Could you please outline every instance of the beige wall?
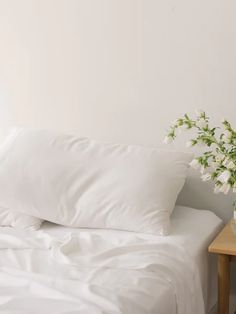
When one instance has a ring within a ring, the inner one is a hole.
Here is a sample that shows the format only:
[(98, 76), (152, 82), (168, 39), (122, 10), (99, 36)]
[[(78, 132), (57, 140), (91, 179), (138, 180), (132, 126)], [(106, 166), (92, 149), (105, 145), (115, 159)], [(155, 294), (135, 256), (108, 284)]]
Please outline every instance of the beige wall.
[[(33, 126), (51, 128), (106, 140), (112, 140), (150, 145), (159, 145), (170, 122), (187, 111), (192, 112), (198, 107), (206, 109), (215, 120), (220, 120), (222, 116), (227, 117), (236, 124), (236, 17), (236, 0), (47, 0), (0, 0), (0, 113), (1, 135), (5, 135), (7, 127), (13, 124), (24, 124)], [(213, 208), (221, 216), (230, 216), (232, 199), (211, 194), (207, 184), (199, 184), (199, 178), (191, 177), (179, 201), (196, 207)]]

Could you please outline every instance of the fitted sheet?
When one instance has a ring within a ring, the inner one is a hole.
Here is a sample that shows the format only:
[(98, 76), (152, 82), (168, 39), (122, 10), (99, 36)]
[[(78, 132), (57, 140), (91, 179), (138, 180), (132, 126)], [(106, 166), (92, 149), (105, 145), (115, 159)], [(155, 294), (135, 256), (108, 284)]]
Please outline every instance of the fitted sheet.
[(177, 205), (171, 217), (172, 230), (170, 235), (165, 237), (129, 232), (109, 230), (73, 229), (45, 222), (39, 232), (22, 232), (8, 228), (0, 228), (0, 313), (42, 313), (42, 311), (50, 313), (138, 313), (161, 313), (165, 314), (186, 313), (201, 314), (205, 311), (200, 304), (204, 298), (206, 314), (216, 301), (216, 295), (208, 292), (216, 291), (215, 274), (211, 277), (211, 273), (215, 268), (210, 263), (207, 247), (222, 225), (221, 220), (210, 211), (198, 210)]

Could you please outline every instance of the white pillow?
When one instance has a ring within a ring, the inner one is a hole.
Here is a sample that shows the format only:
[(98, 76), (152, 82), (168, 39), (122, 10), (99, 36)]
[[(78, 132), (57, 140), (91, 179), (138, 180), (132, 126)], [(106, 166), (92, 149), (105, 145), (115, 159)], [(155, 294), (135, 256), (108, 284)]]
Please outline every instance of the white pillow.
[(42, 221), (41, 219), (27, 215), (20, 213), (14, 212), (8, 209), (2, 208), (0, 208), (0, 226), (9, 227), (14, 227), (20, 229), (37, 230), (40, 228)]
[(169, 231), (169, 217), (174, 207), (177, 197), (185, 182), (188, 165), (193, 155), (180, 152), (174, 152), (137, 146), (106, 143), (102, 143), (92, 140), (69, 135), (57, 134), (51, 131), (16, 128), (12, 132), (0, 150), (0, 206), (12, 208), (16, 211), (56, 223), (73, 227), (98, 228), (108, 228), (166, 235)]

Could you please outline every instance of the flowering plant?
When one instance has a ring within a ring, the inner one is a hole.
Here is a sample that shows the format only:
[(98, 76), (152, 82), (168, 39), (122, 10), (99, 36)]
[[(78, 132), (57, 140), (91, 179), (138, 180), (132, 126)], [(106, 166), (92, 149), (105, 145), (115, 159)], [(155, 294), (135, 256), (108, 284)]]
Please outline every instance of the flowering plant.
[[(185, 114), (184, 117), (177, 119), (170, 128), (168, 133), (164, 140), (164, 143), (170, 143), (176, 138), (179, 130), (184, 129), (190, 130), (194, 128), (197, 132), (196, 136), (185, 145), (188, 147), (192, 147), (197, 145), (206, 146), (206, 151), (197, 157), (194, 158), (190, 164), (194, 169), (200, 170), (202, 180), (207, 181), (212, 180), (214, 183), (214, 192), (217, 193), (222, 192), (226, 194), (232, 189), (235, 194), (236, 192), (236, 132), (227, 120), (222, 120), (222, 127), (215, 127), (211, 128), (209, 124), (209, 119), (204, 111), (197, 110), (195, 119), (190, 118), (188, 114)], [(236, 200), (234, 203), (235, 217), (236, 219)]]

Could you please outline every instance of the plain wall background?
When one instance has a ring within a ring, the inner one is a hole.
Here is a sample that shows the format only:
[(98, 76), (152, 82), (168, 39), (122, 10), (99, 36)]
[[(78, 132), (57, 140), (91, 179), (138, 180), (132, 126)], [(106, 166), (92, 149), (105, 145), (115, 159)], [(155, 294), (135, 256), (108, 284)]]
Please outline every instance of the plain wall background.
[[(215, 122), (226, 116), (236, 127), (236, 0), (43, 0), (0, 0), (0, 138), (4, 136), (11, 125), (18, 124), (39, 127), (51, 128), (104, 140), (113, 140), (128, 143), (137, 143), (147, 145), (160, 145), (170, 122), (186, 112), (194, 112), (195, 107), (205, 109)], [(199, 208), (213, 209), (217, 214), (226, 219), (231, 218), (233, 196), (213, 195), (210, 184), (200, 182), (198, 174), (191, 172), (186, 186), (179, 200), (180, 203)], [(178, 148), (183, 147), (180, 140)]]
[[(236, 126), (236, 18), (236, 0), (45, 0), (0, 0), (0, 137), (4, 136), (9, 126), (19, 124), (56, 129), (99, 139), (159, 146), (171, 121), (186, 112), (194, 112), (195, 107), (205, 109), (213, 120), (219, 122), (222, 117), (228, 117)], [(179, 202), (199, 208), (212, 209), (227, 220), (232, 214), (232, 205), (233, 197), (216, 196), (212, 194), (210, 184), (199, 184), (198, 174), (192, 173)]]

